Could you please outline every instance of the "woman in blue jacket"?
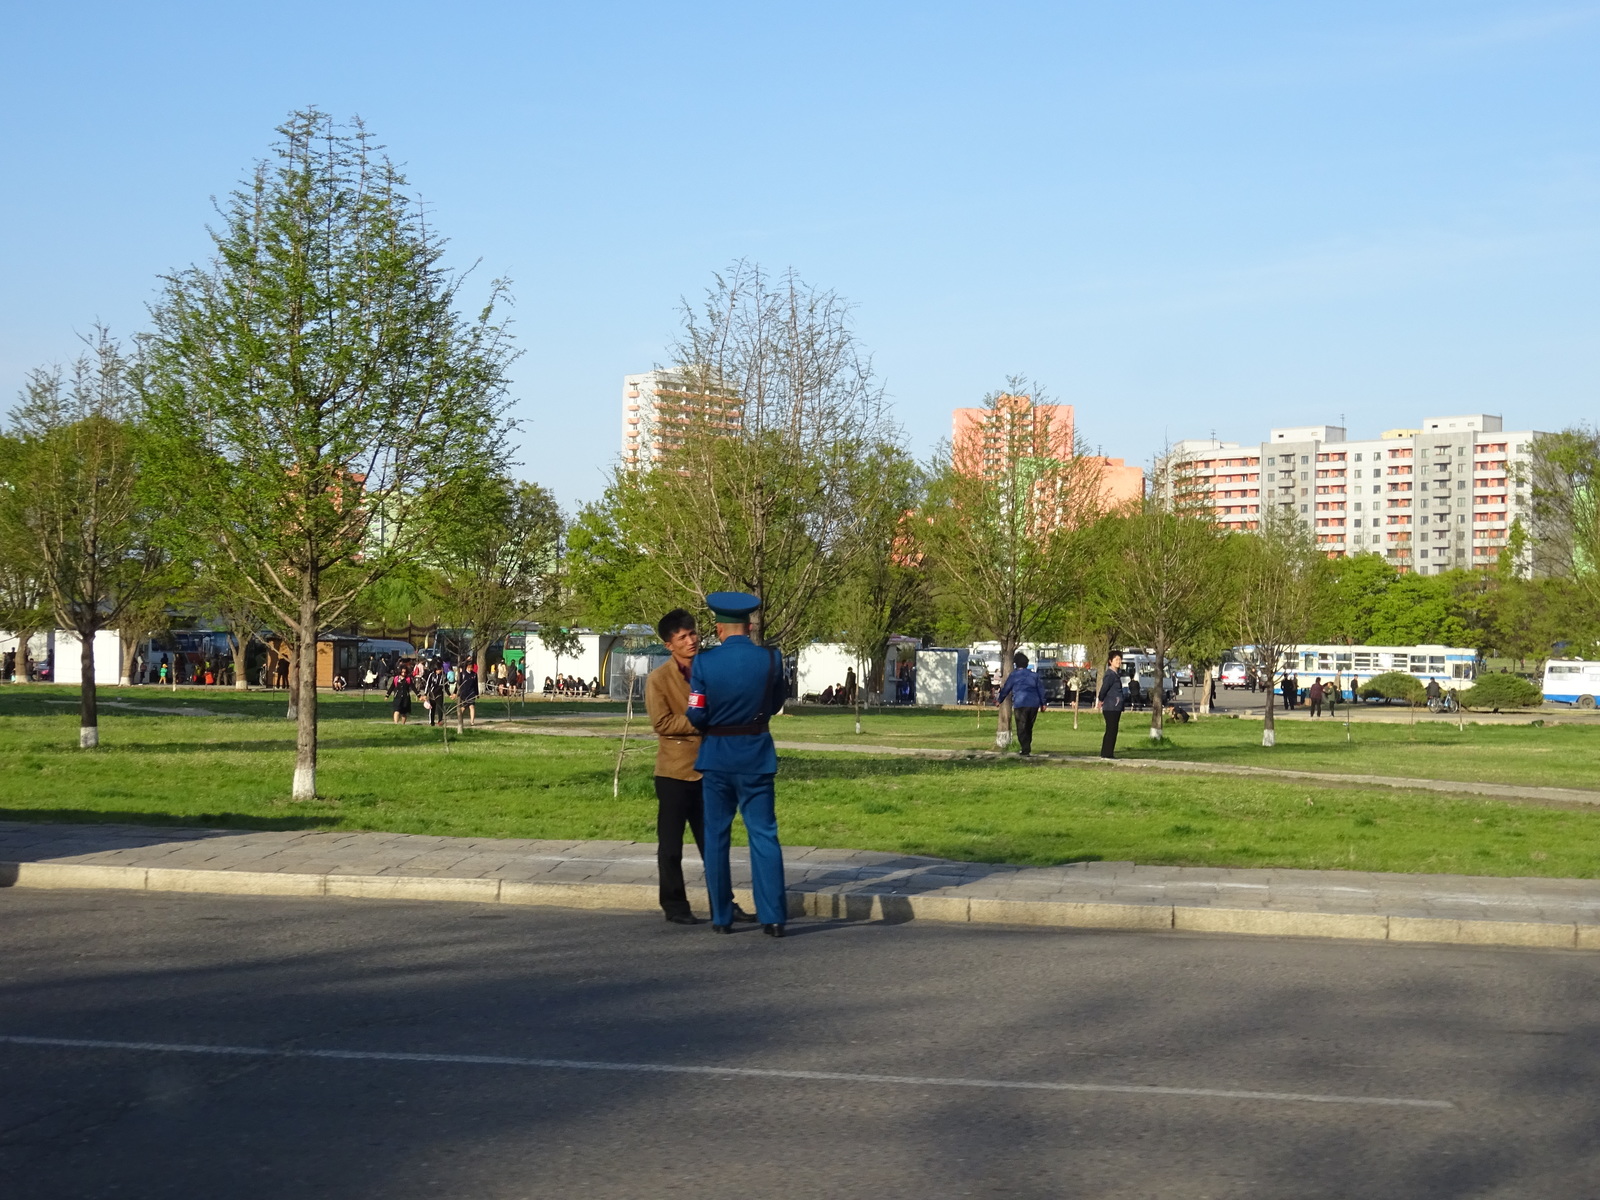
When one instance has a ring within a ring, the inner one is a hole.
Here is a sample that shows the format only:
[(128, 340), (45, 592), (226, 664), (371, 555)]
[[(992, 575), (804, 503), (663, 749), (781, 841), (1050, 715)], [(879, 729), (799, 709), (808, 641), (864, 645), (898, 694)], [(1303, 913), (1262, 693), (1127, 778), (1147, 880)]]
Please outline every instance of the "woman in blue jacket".
[(999, 692), (997, 703), (1002, 703), (1009, 697), (1012, 701), (1015, 730), (1020, 744), (1022, 756), (1030, 756), (1034, 723), (1039, 710), (1045, 703), (1042, 681), (1036, 673), (1028, 669), (1029, 659), (1025, 654), (1018, 652), (1013, 657), (1014, 670), (1008, 675)]

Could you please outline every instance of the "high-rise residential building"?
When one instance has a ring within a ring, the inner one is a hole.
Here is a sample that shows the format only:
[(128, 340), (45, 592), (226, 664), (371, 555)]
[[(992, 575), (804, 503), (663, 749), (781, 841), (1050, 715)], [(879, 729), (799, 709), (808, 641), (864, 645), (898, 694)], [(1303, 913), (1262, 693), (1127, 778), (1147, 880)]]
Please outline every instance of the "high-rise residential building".
[(1505, 432), (1499, 416), (1472, 414), (1425, 418), (1419, 428), (1394, 428), (1369, 441), (1348, 441), (1345, 428), (1322, 425), (1274, 429), (1267, 440), (1254, 446), (1199, 438), (1173, 446), (1168, 485), (1184, 501), (1212, 513), (1221, 526), (1239, 530), (1255, 529), (1268, 508), (1297, 518), (1311, 530), (1320, 548), (1331, 557), (1377, 552), (1401, 568), (1426, 573), (1494, 564), (1504, 546), (1513, 520), (1528, 511), (1529, 495), (1525, 469), (1536, 431)]
[(682, 372), (671, 370), (654, 370), (623, 377), (621, 460), (626, 468), (648, 467), (661, 459), (666, 452), (680, 445), (685, 431), (691, 424), (700, 423), (724, 432), (737, 432), (742, 426), (743, 402), (731, 389), (708, 388), (685, 378)]
[[(1003, 395), (993, 407), (966, 407), (953, 410), (952, 443), (954, 461), (960, 469), (982, 474), (999, 469), (1007, 453), (1013, 452), (1019, 439), (1023, 452), (1032, 457), (1065, 460), (1075, 457), (1074, 408), (1067, 404), (1035, 404), (1028, 395)], [(1139, 467), (1126, 465), (1122, 459), (1085, 455), (1082, 461), (1100, 466), (1099, 482), (1105, 502), (1113, 506), (1144, 497), (1144, 471)]]

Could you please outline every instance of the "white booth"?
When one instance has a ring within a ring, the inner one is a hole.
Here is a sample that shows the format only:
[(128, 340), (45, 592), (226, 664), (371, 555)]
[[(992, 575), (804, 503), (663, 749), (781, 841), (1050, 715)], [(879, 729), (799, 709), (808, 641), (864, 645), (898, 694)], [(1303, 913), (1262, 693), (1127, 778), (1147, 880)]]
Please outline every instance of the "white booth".
[[(100, 630), (93, 639), (95, 685), (115, 686), (119, 683), (121, 667), (121, 644), (119, 631), (114, 630)], [(55, 656), (53, 681), (62, 684), (82, 684), (81, 655), (82, 642), (74, 631), (56, 630), (54, 637), (54, 652)]]
[(535, 633), (531, 631), (526, 634), (525, 655), (526, 691), (531, 695), (540, 694), (546, 676), (553, 679), (558, 673), (581, 678), (586, 683), (597, 678), (604, 684), (607, 679), (608, 661), (612, 648), (619, 639), (618, 635), (578, 632), (573, 635), (577, 642), (577, 653), (559, 655), (551, 651)]
[(920, 706), (935, 706), (963, 704), (966, 698), (966, 680), (969, 652), (966, 648), (929, 648), (917, 650), (915, 654), (915, 703)]

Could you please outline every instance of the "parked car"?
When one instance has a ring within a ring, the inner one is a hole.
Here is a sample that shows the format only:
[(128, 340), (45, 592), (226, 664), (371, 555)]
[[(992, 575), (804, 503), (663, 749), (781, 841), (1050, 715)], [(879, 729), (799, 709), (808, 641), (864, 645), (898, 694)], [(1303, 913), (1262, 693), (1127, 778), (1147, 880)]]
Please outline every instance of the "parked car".
[(1192, 665), (1182, 665), (1175, 668), (1173, 679), (1176, 687), (1184, 687), (1193, 686), (1195, 682), (1194, 669)]
[(1248, 672), (1245, 664), (1238, 662), (1229, 662), (1222, 665), (1220, 675), (1220, 682), (1225, 689), (1230, 689), (1244, 687), (1248, 685)]

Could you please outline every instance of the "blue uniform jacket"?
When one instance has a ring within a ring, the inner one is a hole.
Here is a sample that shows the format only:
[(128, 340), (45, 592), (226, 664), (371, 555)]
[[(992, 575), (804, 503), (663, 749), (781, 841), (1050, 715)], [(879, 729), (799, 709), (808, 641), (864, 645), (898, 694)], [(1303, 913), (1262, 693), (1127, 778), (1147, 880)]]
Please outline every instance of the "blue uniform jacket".
[(1014, 669), (1006, 678), (998, 695), (997, 702), (1003, 702), (1009, 695), (1015, 708), (1042, 708), (1046, 705), (1042, 681), (1034, 671), (1024, 667)]
[[(759, 714), (774, 715), (787, 697), (779, 651), (755, 645), (746, 635), (734, 635), (716, 647), (696, 654), (691, 669), (687, 719), (701, 731), (717, 726), (737, 726), (755, 721)], [(694, 765), (696, 770), (741, 773), (776, 773), (778, 765), (775, 748), (769, 732), (704, 737)], [(771, 689), (764, 696), (770, 671)]]

